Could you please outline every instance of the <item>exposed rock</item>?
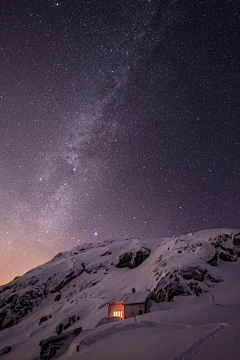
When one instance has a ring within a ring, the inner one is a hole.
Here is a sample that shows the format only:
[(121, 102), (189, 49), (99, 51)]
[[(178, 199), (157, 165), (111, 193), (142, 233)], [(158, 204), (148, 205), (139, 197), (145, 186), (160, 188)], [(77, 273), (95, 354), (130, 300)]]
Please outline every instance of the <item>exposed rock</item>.
[(76, 278), (82, 274), (84, 270), (83, 268), (79, 269), (72, 269), (59, 284), (52, 289), (51, 292), (54, 293), (61, 290), (62, 289), (69, 284), (72, 280)]
[(129, 266), (130, 270), (131, 268), (135, 268), (137, 267), (148, 257), (150, 253), (150, 249), (145, 248), (141, 248), (140, 250), (135, 253), (131, 262)]
[(58, 252), (60, 253), (56, 254), (52, 260), (53, 261), (57, 260), (63, 256), (62, 252)]
[(240, 248), (238, 246), (234, 246), (233, 251), (234, 249), (234, 253), (235, 253), (237, 257), (240, 257)]
[(166, 261), (163, 261), (159, 263), (159, 266), (162, 267), (166, 267), (167, 263)]
[(10, 288), (14, 287), (14, 284), (10, 284), (3, 286), (0, 290), (0, 294), (6, 291), (12, 289)]
[(193, 281), (189, 283), (188, 284), (189, 289), (190, 287), (191, 293), (192, 293), (197, 296), (203, 292), (202, 288), (200, 287), (197, 281)]
[(205, 281), (208, 286), (209, 286), (209, 282), (214, 283), (218, 283), (224, 280), (221, 279), (221, 278), (215, 275), (215, 276), (210, 275), (212, 274), (207, 273), (205, 277)]
[(157, 302), (166, 302), (172, 301), (174, 297), (181, 295), (195, 295), (197, 296), (205, 290), (200, 286), (199, 282), (210, 287), (213, 287), (212, 283), (216, 283), (222, 281), (221, 278), (210, 275), (207, 270), (198, 266), (195, 267), (191, 266), (184, 266), (180, 269), (174, 270), (165, 274), (164, 275), (161, 271), (158, 275), (157, 279), (161, 277), (159, 281), (154, 289), (152, 293), (152, 299)]
[(57, 334), (58, 335), (62, 334), (64, 327), (62, 323), (57, 326), (55, 331)]
[(227, 248), (221, 245), (221, 249), (226, 252), (229, 253), (229, 254), (234, 256), (235, 255), (235, 251), (233, 250), (234, 249), (229, 247)]
[(89, 250), (97, 246), (96, 244), (90, 243), (85, 243), (80, 246), (75, 247), (71, 250), (70, 254), (72, 255), (85, 252), (88, 250)]
[(200, 282), (204, 281), (204, 277), (208, 270), (197, 267), (183, 266), (180, 271), (180, 275), (181, 275), (183, 279), (187, 280), (191, 280), (192, 279)]
[(115, 266), (118, 268), (122, 268), (127, 267), (130, 269), (136, 268), (137, 267), (148, 257), (150, 253), (150, 249), (143, 247), (136, 252), (134, 254), (133, 252), (129, 252), (122, 254), (119, 256), (117, 264)]
[(62, 333), (62, 331), (67, 329), (68, 328), (73, 324), (79, 320), (80, 318), (79, 316), (73, 315), (73, 316), (63, 319), (60, 324), (56, 327), (56, 332), (58, 335)]
[(88, 283), (88, 287), (91, 287), (96, 285), (99, 281), (95, 280), (93, 280)]
[(12, 303), (14, 306), (16, 304), (18, 297), (18, 295), (17, 294), (13, 294), (5, 300), (6, 304), (8, 304)]
[(11, 351), (11, 347), (9, 346), (8, 346), (4, 347), (4, 348), (0, 350), (0, 356), (3, 355), (7, 354)]
[(99, 309), (103, 308), (104, 307), (109, 303), (105, 302), (104, 303), (99, 305), (98, 308)]
[(238, 260), (237, 259), (237, 257), (230, 254), (225, 251), (224, 252), (220, 252), (219, 254), (219, 258), (224, 261), (230, 261), (230, 262)]
[(51, 315), (47, 315), (42, 317), (41, 317), (39, 321), (39, 325), (43, 322), (47, 321), (48, 320), (53, 316)]
[(233, 234), (233, 244), (239, 247), (240, 247), (240, 233), (236, 233), (238, 234)]
[(131, 262), (133, 253), (131, 252), (127, 253), (125, 253), (120, 255), (118, 259), (118, 263), (115, 265), (118, 269), (119, 268), (129, 267), (129, 266)]
[(61, 294), (57, 294), (54, 300), (57, 301), (59, 301), (61, 298)]
[(30, 312), (31, 312), (34, 307), (39, 305), (46, 296), (45, 286), (43, 284), (43, 287), (39, 289), (34, 287), (33, 290), (28, 290), (20, 296), (17, 296), (14, 294), (9, 297), (6, 297), (0, 304), (0, 308), (3, 308), (3, 310), (0, 314), (0, 330), (10, 327), (16, 324), (20, 321), (22, 317), (26, 316)]
[(230, 233), (232, 234), (221, 234), (216, 237), (212, 240), (212, 244), (217, 247), (224, 243), (225, 242), (229, 240), (232, 240), (234, 236), (234, 234)]
[(10, 318), (9, 311), (7, 310), (5, 310), (0, 313), (0, 330), (2, 330), (11, 326), (13, 326), (10, 324), (13, 324), (13, 320)]
[(209, 265), (213, 266), (217, 266), (218, 265), (218, 261), (219, 255), (217, 252), (207, 261), (206, 261)]
[[(231, 262), (236, 260), (240, 256), (240, 252), (238, 246), (240, 247), (240, 234), (234, 234), (222, 234), (218, 236), (213, 239), (209, 238), (209, 243), (206, 243), (201, 246), (198, 251), (199, 256), (207, 263), (213, 266), (217, 266), (219, 264), (219, 260)], [(236, 246), (232, 247), (232, 244)]]
[(218, 262), (218, 253), (216, 249), (213, 245), (209, 243), (206, 243), (199, 247), (198, 254), (200, 258), (201, 258), (207, 263), (213, 266), (216, 266)]
[(38, 344), (41, 346), (40, 359), (41, 360), (48, 360), (52, 358), (53, 358), (56, 353), (63, 345), (67, 343), (71, 343), (74, 338), (79, 335), (82, 330), (82, 328), (81, 327), (65, 333), (52, 337), (51, 337), (45, 340), (43, 340)]
[(168, 273), (160, 280), (152, 293), (152, 299), (157, 302), (159, 302), (172, 301), (175, 296), (184, 295), (189, 295), (191, 294), (190, 289), (188, 289), (182, 285), (181, 286), (179, 278), (176, 274)]
[(102, 254), (100, 255), (102, 256), (111, 255), (113, 253), (111, 251), (107, 251)]
[(85, 272), (89, 274), (96, 273), (97, 273), (99, 269), (103, 268), (104, 270), (108, 270), (109, 266), (109, 265), (108, 261), (106, 261), (102, 262), (96, 263), (90, 266), (87, 265), (89, 264), (82, 263), (82, 266)]

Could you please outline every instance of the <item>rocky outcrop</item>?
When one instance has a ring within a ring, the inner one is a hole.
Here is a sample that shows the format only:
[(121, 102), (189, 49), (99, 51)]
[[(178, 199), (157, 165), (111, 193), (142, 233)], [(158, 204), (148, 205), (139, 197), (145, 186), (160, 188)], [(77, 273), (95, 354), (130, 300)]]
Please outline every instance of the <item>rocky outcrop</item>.
[[(14, 280), (12, 284), (9, 284), (1, 289), (0, 310), (0, 330), (11, 327), (21, 321), (21, 319), (33, 311), (34, 308), (40, 305), (45, 298), (51, 293), (57, 292), (61, 290), (84, 272), (82, 267), (78, 268), (71, 263), (71, 266), (67, 272), (68, 273), (59, 274), (62, 276), (54, 277), (49, 277), (43, 280), (41, 277), (32, 276), (25, 282), (20, 282), (20, 279)], [(40, 319), (39, 324), (49, 319), (51, 316), (45, 316)], [(93, 286), (96, 282), (92, 281), (84, 285), (84, 287), (89, 286)], [(59, 301), (61, 298), (61, 294), (57, 294), (54, 300)], [(58, 254), (57, 259), (61, 259), (62, 255)]]
[(167, 273), (157, 284), (152, 293), (152, 299), (156, 302), (172, 301), (175, 296), (184, 295), (189, 295), (190, 293), (189, 289), (180, 284), (180, 280), (178, 276), (175, 274)]
[(233, 234), (233, 244), (239, 247), (240, 247), (240, 233), (236, 233), (238, 234)]
[(73, 316), (63, 319), (60, 324), (56, 327), (56, 333), (59, 335), (65, 330), (71, 326), (73, 324), (80, 319), (80, 317), (75, 315), (74, 314)]
[(102, 261), (104, 262), (99, 262), (92, 265), (90, 265), (87, 263), (82, 263), (83, 270), (87, 273), (90, 274), (97, 273), (100, 268), (101, 270), (101, 268), (105, 270), (108, 270), (109, 268), (109, 262), (107, 261)]
[(141, 247), (139, 250), (134, 253), (132, 252), (128, 252), (124, 253), (119, 256), (117, 264), (115, 266), (118, 268), (122, 268), (127, 267), (130, 269), (136, 268), (137, 267), (148, 257), (150, 253), (150, 249), (149, 249), (145, 247)]
[(111, 251), (107, 251), (102, 254), (99, 256), (104, 256), (111, 255), (113, 253)]
[(61, 290), (66, 286), (71, 283), (73, 279), (77, 278), (79, 276), (84, 272), (84, 268), (83, 267), (80, 269), (71, 269), (66, 275), (64, 279), (51, 290), (51, 293), (53, 293), (57, 292)]
[(213, 287), (212, 283), (216, 283), (222, 281), (222, 279), (218, 277), (210, 275), (207, 270), (198, 266), (194, 267), (190, 266), (184, 266), (180, 269), (176, 269), (165, 274), (161, 272), (157, 274), (157, 278), (160, 279), (157, 284), (152, 293), (152, 299), (157, 302), (168, 302), (173, 300), (175, 296), (184, 295), (195, 295), (197, 296), (205, 290), (199, 283), (203, 283), (209, 287)]
[(201, 282), (205, 281), (204, 280), (204, 278), (207, 272), (207, 270), (200, 267), (196, 267), (184, 266), (180, 269), (179, 273), (184, 280), (195, 280)]
[(25, 316), (30, 312), (32, 312), (33, 308), (39, 305), (45, 297), (45, 293), (44, 291), (45, 287), (39, 289), (35, 288), (34, 290), (26, 291), (20, 296), (17, 294), (13, 294), (8, 297), (6, 297), (1, 301), (0, 306), (3, 309), (0, 313), (0, 330), (10, 327), (16, 324)]
[(11, 351), (11, 347), (9, 346), (8, 346), (4, 347), (4, 348), (0, 350), (0, 357), (2, 355), (6, 355), (7, 354)]
[(201, 244), (199, 247), (198, 252), (199, 257), (207, 263), (212, 266), (217, 266), (220, 261), (229, 262), (235, 262), (240, 255), (240, 234), (238, 233), (236, 234), (222, 234), (218, 236), (213, 239), (209, 238), (208, 243)]
[(61, 297), (61, 294), (57, 294), (54, 300), (55, 301), (60, 301)]
[(54, 357), (57, 351), (64, 345), (70, 344), (74, 338), (80, 334), (82, 330), (82, 327), (69, 331), (63, 334), (48, 338), (49, 339), (43, 340), (39, 343), (39, 344), (41, 348), (40, 356), (40, 360), (49, 360)]
[(42, 317), (39, 319), (39, 325), (44, 322), (48, 320), (53, 316), (51, 315), (47, 315)]
[(219, 258), (217, 249), (210, 243), (205, 243), (199, 247), (198, 254), (200, 258), (210, 265), (215, 266), (218, 264), (218, 258)]

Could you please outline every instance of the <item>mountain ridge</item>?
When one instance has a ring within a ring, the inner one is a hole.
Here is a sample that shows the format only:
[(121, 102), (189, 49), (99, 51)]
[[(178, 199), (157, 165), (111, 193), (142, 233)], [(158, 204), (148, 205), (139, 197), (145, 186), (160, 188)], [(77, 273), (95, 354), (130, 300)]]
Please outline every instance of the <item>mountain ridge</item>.
[[(131, 292), (133, 287), (139, 292), (149, 290), (151, 294), (150, 312), (169, 307), (182, 301), (186, 301), (187, 295), (194, 298), (205, 299), (211, 304), (226, 302), (226, 289), (231, 281), (232, 274), (228, 265), (239, 265), (238, 259), (240, 255), (240, 229), (210, 229), (184, 235), (146, 241), (134, 238), (121, 240), (107, 240), (101, 243), (86, 243), (78, 246), (69, 251), (59, 253), (48, 262), (31, 270), (7, 284), (0, 287), (0, 334), (6, 334), (0, 342), (0, 350), (8, 347), (12, 348), (10, 360), (14, 354), (14, 348), (22, 347), (22, 342), (17, 342), (15, 333), (22, 329), (26, 343), (33, 343), (38, 352), (38, 358), (43, 360), (45, 355), (41, 355), (38, 343), (42, 342), (42, 348), (51, 346), (44, 340), (57, 336), (60, 326), (65, 337), (63, 343), (69, 347), (75, 336), (79, 337), (82, 330), (92, 329), (96, 326), (100, 319), (107, 315), (107, 303), (113, 295)], [(238, 299), (239, 293), (235, 290), (233, 298)], [(222, 297), (217, 294), (222, 291)]]

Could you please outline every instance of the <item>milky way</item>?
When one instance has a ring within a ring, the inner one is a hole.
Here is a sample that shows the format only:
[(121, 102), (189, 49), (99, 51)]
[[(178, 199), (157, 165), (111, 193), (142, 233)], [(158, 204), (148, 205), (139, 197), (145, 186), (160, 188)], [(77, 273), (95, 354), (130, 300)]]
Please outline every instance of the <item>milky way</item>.
[(239, 8), (234, 1), (160, 1), (153, 0), (85, 1), (9, 1), (3, 1), (1, 16), (3, 27), (1, 38), (3, 59), (1, 69), (0, 171), (0, 283), (4, 283), (54, 256), (56, 252), (67, 250), (80, 243), (101, 241), (107, 238), (130, 237), (150, 238), (178, 234), (207, 228), (226, 227), (239, 227), (239, 86), (238, 82)]

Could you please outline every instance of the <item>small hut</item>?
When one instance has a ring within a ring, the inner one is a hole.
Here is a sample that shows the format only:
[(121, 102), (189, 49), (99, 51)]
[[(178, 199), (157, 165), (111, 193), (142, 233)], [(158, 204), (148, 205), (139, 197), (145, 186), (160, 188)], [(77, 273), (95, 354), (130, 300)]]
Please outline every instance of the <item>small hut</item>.
[(150, 297), (150, 292), (131, 292), (133, 293), (128, 293), (124, 294), (116, 295), (108, 302), (108, 316), (113, 317), (118, 317), (122, 319), (122, 320), (135, 316), (140, 315), (146, 312), (146, 307)]

